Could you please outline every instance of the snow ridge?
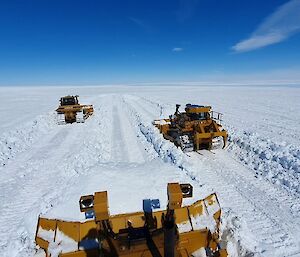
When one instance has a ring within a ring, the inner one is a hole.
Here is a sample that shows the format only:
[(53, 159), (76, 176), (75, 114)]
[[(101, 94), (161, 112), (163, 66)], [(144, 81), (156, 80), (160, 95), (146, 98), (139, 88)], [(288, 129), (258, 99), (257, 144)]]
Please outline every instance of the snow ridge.
[[(131, 112), (142, 134), (146, 139), (150, 143), (151, 143), (154, 149), (157, 153), (159, 157), (165, 161), (173, 164), (183, 169), (183, 163), (186, 162), (186, 157), (182, 151), (173, 144), (163, 138), (162, 134), (160, 134), (158, 130), (152, 125), (150, 126), (146, 125), (147, 123), (139, 113), (137, 112), (132, 103), (129, 104), (124, 98), (124, 101), (127, 105), (128, 110)], [(127, 100), (129, 97), (127, 95)]]
[(40, 115), (36, 117), (33, 121), (30, 121), (16, 129), (12, 131), (4, 133), (0, 138), (0, 169), (7, 164), (8, 160), (15, 158), (17, 154), (26, 150), (33, 144), (43, 135), (47, 134), (55, 125), (56, 127), (55, 113), (52, 112), (45, 115)]
[(232, 154), (240, 161), (244, 164), (248, 166), (253, 170), (255, 170), (256, 174), (264, 177), (268, 180), (275, 184), (279, 184), (288, 191), (295, 193), (300, 194), (300, 189), (299, 185), (300, 179), (300, 148), (288, 144), (284, 142), (278, 143), (273, 142), (260, 136), (256, 133), (246, 132), (248, 131), (238, 132), (231, 128), (230, 128), (229, 133), (229, 143), (227, 150)]

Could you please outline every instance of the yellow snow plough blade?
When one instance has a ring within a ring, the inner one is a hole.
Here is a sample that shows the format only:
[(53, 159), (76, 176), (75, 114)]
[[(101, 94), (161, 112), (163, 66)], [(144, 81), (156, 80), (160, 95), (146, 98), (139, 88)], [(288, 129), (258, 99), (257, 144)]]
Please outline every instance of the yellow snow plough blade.
[(216, 194), (211, 195), (188, 206), (182, 206), (182, 198), (192, 196), (192, 186), (188, 184), (168, 183), (168, 205), (167, 210), (151, 211), (160, 207), (158, 199), (143, 199), (143, 212), (114, 215), (109, 215), (107, 197), (107, 192), (98, 192), (93, 195), (84, 196), (80, 197), (80, 210), (85, 213), (87, 218), (94, 218), (84, 222), (73, 222), (39, 217), (35, 240), (37, 245), (44, 250), (46, 256), (75, 257), (96, 257), (100, 256), (109, 257), (117, 256), (130, 257), (150, 257), (154, 256), (163, 257), (191, 257), (196, 254), (203, 256), (227, 256), (227, 249), (221, 249), (219, 232), (221, 213), (220, 206)]
[(154, 120), (153, 123), (159, 130), (163, 134), (164, 138), (171, 141), (176, 145), (182, 148), (183, 151), (190, 151), (202, 149), (206, 149), (210, 150), (213, 144), (213, 139), (223, 137), (223, 149), (226, 145), (228, 135), (226, 130), (224, 130), (221, 124), (222, 118), (222, 114), (217, 112), (213, 112), (210, 106), (203, 106), (187, 104), (185, 108), (185, 112), (179, 112), (180, 105), (176, 105), (176, 110), (174, 114), (168, 119)]

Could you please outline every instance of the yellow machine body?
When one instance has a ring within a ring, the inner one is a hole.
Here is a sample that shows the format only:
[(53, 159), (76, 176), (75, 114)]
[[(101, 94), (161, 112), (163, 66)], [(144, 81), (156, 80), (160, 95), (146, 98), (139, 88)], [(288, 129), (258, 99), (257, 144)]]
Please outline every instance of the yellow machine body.
[(58, 123), (64, 124), (65, 123), (72, 123), (76, 122), (78, 123), (82, 123), (94, 112), (93, 105), (83, 105), (79, 104), (78, 96), (69, 96), (71, 95), (63, 97), (60, 99), (60, 106), (56, 109), (59, 119)]
[(75, 222), (50, 219), (39, 217), (36, 235), (36, 244), (45, 251), (45, 256), (74, 257), (115, 257), (119, 256), (126, 257), (151, 257), (155, 256), (182, 257), (191, 257), (200, 251), (208, 256), (219, 256), (224, 257), (228, 255), (226, 249), (221, 249), (219, 230), (221, 219), (221, 209), (216, 194), (212, 194), (204, 199), (196, 201), (194, 204), (187, 206), (182, 206), (182, 198), (191, 196), (192, 186), (188, 184), (168, 183), (168, 197), (169, 201), (167, 210), (153, 211), (146, 208), (149, 199), (144, 200), (143, 204), (144, 208), (144, 212), (139, 212), (115, 215), (109, 215), (107, 196), (107, 192), (99, 192), (94, 195), (84, 196), (80, 199), (80, 208), (82, 212), (94, 214), (94, 219), (83, 222)]
[(214, 139), (221, 137), (223, 138), (223, 147), (225, 147), (227, 140), (228, 135), (226, 130), (222, 127), (221, 123), (222, 119), (222, 114), (217, 112), (213, 112), (210, 106), (203, 106), (187, 104), (185, 108), (185, 112), (179, 112), (180, 105), (176, 105), (176, 110), (174, 114), (170, 115), (169, 119), (154, 120), (153, 124), (158, 128), (165, 138), (173, 142), (178, 146), (182, 148), (183, 151), (196, 151), (202, 149), (206, 149), (210, 150), (213, 145)]

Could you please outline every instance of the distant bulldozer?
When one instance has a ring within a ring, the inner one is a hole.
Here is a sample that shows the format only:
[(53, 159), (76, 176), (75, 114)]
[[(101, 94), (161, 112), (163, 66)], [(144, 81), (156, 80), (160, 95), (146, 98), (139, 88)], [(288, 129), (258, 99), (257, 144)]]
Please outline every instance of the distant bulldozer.
[(221, 209), (216, 195), (212, 194), (206, 198), (188, 206), (182, 206), (183, 198), (192, 196), (192, 186), (188, 184), (169, 183), (167, 188), (168, 198), (167, 210), (152, 211), (156, 208), (160, 208), (160, 203), (158, 199), (143, 199), (143, 212), (109, 215), (107, 191), (97, 192), (93, 195), (82, 196), (79, 201), (80, 209), (89, 220), (85, 222), (74, 222), (43, 218), (39, 217), (38, 225), (35, 239), (37, 244), (45, 251), (46, 256), (57, 257), (119, 257), (191, 257), (196, 256), (223, 257), (227, 256), (226, 243), (220, 240)]
[(78, 99), (79, 95), (73, 96), (67, 95), (69, 96), (62, 97), (60, 100), (60, 105), (56, 110), (56, 111), (58, 115), (58, 124), (74, 123), (75, 122), (80, 123), (84, 123), (87, 118), (91, 115), (93, 114), (94, 108), (93, 110), (93, 105), (80, 105)]
[(223, 147), (225, 147), (227, 139), (227, 131), (223, 129), (221, 124), (222, 118), (222, 114), (211, 110), (211, 106), (204, 106), (187, 104), (185, 108), (185, 112), (179, 112), (180, 105), (176, 105), (176, 110), (174, 114), (170, 115), (169, 119), (154, 120), (153, 124), (158, 128), (163, 135), (165, 139), (172, 141), (176, 145), (182, 148), (182, 150), (186, 152), (195, 150), (206, 149), (210, 150), (212, 147), (214, 142), (216, 138), (223, 137)]

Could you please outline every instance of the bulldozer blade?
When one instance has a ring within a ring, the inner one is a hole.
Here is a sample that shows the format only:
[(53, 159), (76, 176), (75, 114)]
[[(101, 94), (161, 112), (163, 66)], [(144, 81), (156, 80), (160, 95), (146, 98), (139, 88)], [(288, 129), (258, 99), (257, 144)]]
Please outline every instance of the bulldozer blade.
[[(83, 223), (58, 220), (54, 219), (50, 219), (39, 217), (35, 240), (37, 244), (41, 248), (45, 250), (47, 256), (61, 256), (61, 254), (73, 252), (77, 252), (83, 249), (86, 250), (94, 250), (99, 248), (98, 237), (96, 230), (96, 225), (94, 221), (88, 221)], [(68, 256), (78, 256), (76, 255), (65, 255)], [(83, 255), (77, 255), (80, 256), (85, 256)]]
[(83, 112), (84, 111), (80, 111), (76, 113), (76, 122), (79, 123), (84, 123), (85, 122), (85, 118)]
[(57, 122), (59, 125), (63, 125), (66, 124), (65, 119), (65, 115), (63, 114), (57, 114)]
[[(46, 256), (57, 257), (82, 257), (86, 256), (91, 257), (99, 257), (102, 241), (99, 242), (100, 235), (98, 226), (95, 220), (89, 220), (85, 222), (75, 222), (39, 217), (38, 222), (35, 239), (37, 245), (45, 251)], [(213, 251), (217, 248), (220, 222), (221, 210), (216, 194), (212, 194), (204, 199), (196, 201), (193, 205), (176, 208), (174, 212), (176, 219), (176, 225), (178, 229), (178, 242), (176, 248), (179, 253), (183, 256), (191, 257), (193, 253), (202, 248), (204, 249), (209, 246)], [(136, 212), (109, 216), (108, 220), (111, 227), (111, 231), (117, 235), (129, 227), (139, 229), (144, 223), (144, 212)], [(119, 254), (115, 256), (134, 256), (139, 257), (148, 256), (152, 256), (148, 250), (138, 251), (136, 253), (133, 246), (130, 251), (129, 255)], [(166, 211), (157, 211), (152, 213), (157, 221), (157, 227), (158, 231), (162, 229), (162, 218), (166, 213)], [(163, 244), (163, 238), (158, 236), (154, 240), (159, 245)], [(145, 241), (142, 249), (148, 249)], [(163, 253), (163, 248), (159, 248), (159, 252)], [(112, 256), (107, 254), (103, 256)]]

